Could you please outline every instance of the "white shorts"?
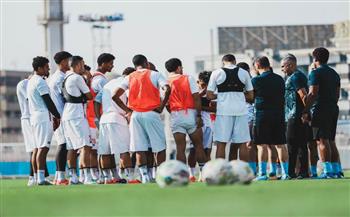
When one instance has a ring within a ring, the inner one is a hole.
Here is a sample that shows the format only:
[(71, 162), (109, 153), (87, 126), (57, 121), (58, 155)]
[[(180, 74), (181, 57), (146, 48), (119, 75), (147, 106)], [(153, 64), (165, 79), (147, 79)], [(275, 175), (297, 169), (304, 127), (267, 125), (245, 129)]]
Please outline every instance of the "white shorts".
[[(211, 127), (209, 126), (204, 126), (202, 127), (203, 137), (203, 148), (206, 149), (210, 149), (212, 148), (213, 136), (213, 132)], [(194, 146), (192, 142), (191, 141), (189, 148), (194, 148)]]
[(44, 121), (44, 122), (32, 124), (33, 136), (36, 149), (37, 148), (43, 148), (45, 147), (50, 148), (51, 143), (53, 134), (53, 127), (51, 122), (49, 121)]
[(196, 121), (196, 111), (192, 109), (188, 109), (187, 111), (183, 111), (185, 110), (171, 112), (171, 116), (170, 114), (171, 120), (171, 130), (173, 134), (178, 133), (189, 134), (189, 135), (195, 132), (197, 128)]
[(90, 132), (88, 123), (86, 119), (84, 118), (79, 118), (77, 119), (67, 120), (63, 121), (63, 126), (65, 134), (64, 133), (67, 143), (67, 150), (76, 150), (81, 148), (85, 146), (92, 146), (90, 142)]
[(130, 152), (141, 151), (148, 151), (149, 145), (152, 149), (152, 152), (156, 153), (162, 151), (166, 149), (166, 141), (165, 136), (164, 125), (161, 120), (159, 114), (153, 111), (147, 112), (133, 112), (131, 117), (130, 126)]
[(92, 144), (92, 149), (94, 150), (98, 150), (98, 137), (97, 139), (98, 132), (97, 128), (91, 128), (90, 126), (89, 130), (90, 128), (90, 137), (89, 135), (91, 146)]
[(250, 135), (248, 121), (248, 117), (247, 115), (239, 116), (231, 116), (217, 115), (215, 120), (214, 127), (213, 139), (215, 142), (236, 143), (245, 143), (250, 141)]
[(63, 126), (62, 121), (59, 126), (54, 132), (54, 139), (56, 140), (57, 144), (57, 145), (61, 145), (66, 143), (66, 140), (64, 134)]
[(98, 149), (98, 154), (100, 155), (113, 154), (119, 154), (129, 152), (130, 142), (130, 138), (129, 127), (116, 123), (102, 123), (101, 125), (100, 123), (99, 133), (100, 137)]
[(30, 122), (29, 118), (27, 119), (21, 119), (21, 124), (22, 132), (24, 139), (24, 141), (26, 152), (34, 152), (32, 151), (36, 148), (35, 145), (33, 135), (33, 130), (31, 125)]

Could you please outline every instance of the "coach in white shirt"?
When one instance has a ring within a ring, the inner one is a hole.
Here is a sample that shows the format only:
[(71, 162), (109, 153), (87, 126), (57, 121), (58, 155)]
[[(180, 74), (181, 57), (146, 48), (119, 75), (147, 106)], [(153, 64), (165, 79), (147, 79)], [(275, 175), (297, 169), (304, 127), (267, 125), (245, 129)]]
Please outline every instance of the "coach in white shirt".
[(71, 70), (65, 74), (66, 76), (63, 82), (62, 92), (66, 102), (63, 109), (62, 121), (65, 137), (67, 142), (68, 156), (68, 164), (71, 177), (70, 182), (72, 184), (78, 184), (78, 179), (76, 173), (76, 159), (77, 151), (80, 150), (80, 161), (84, 171), (85, 177), (84, 184), (89, 184), (93, 183), (90, 171), (91, 166), (90, 159), (91, 146), (89, 135), (90, 135), (88, 123), (86, 117), (85, 104), (87, 100), (91, 100), (92, 96), (88, 87), (82, 75), (85, 71), (83, 58), (79, 56), (74, 56), (69, 59)]
[[(65, 78), (65, 73), (70, 69), (69, 64), (69, 58), (73, 56), (69, 52), (61, 51), (55, 54), (54, 59), (56, 63), (58, 68), (54, 74), (49, 78), (48, 85), (50, 89), (50, 94), (54, 103), (55, 103), (57, 109), (61, 116), (62, 116), (64, 105), (64, 99), (61, 91), (64, 78)], [(60, 125), (58, 129), (55, 130), (54, 135), (56, 141), (58, 146), (56, 153), (56, 167), (55, 184), (59, 185), (62, 184), (68, 184), (68, 182), (65, 178), (65, 171), (67, 158), (67, 154), (66, 141), (65, 139), (62, 125)]]
[(236, 66), (236, 62), (235, 57), (231, 54), (227, 54), (222, 58), (223, 66), (222, 68), (212, 72), (207, 89), (207, 98), (211, 100), (217, 99), (217, 108), (213, 139), (217, 146), (216, 158), (225, 158), (225, 147), (227, 143), (231, 144), (229, 160), (235, 159), (233, 150), (239, 148), (240, 145), (250, 141), (250, 136), (248, 122), (248, 111), (246, 105), (246, 101), (253, 101), (253, 88), (250, 77), (248, 72)]
[[(45, 180), (46, 157), (49, 150), (53, 132), (59, 126), (60, 120), (60, 115), (55, 106), (50, 96), (49, 88), (46, 82), (43, 78), (49, 75), (49, 61), (47, 58), (38, 56), (33, 59), (32, 65), (35, 72), (28, 82), (27, 91), (28, 100), (30, 117), (30, 121), (32, 128), (35, 145), (38, 150), (36, 158), (36, 167), (38, 171), (38, 181), (37, 179), (39, 185), (46, 185), (50, 183)], [(53, 117), (49, 114), (51, 113)]]

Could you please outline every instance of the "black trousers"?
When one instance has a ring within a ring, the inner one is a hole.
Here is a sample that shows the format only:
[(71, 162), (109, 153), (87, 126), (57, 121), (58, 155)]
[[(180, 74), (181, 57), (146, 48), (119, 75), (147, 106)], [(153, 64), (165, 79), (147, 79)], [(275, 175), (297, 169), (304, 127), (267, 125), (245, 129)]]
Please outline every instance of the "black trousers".
[(300, 162), (299, 175), (304, 177), (308, 177), (308, 149), (307, 145), (308, 137), (308, 126), (302, 123), (300, 118), (294, 119), (289, 119), (287, 125), (287, 133), (286, 133), (289, 158), (289, 176), (293, 178), (297, 176), (295, 172), (296, 168), (296, 164), (298, 157)]

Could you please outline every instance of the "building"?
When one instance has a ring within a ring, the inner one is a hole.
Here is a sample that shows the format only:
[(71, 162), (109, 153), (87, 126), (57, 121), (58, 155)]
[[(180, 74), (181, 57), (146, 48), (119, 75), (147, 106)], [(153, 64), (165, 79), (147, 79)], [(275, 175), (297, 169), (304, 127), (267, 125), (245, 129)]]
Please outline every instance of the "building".
[(16, 87), (19, 81), (23, 79), (29, 75), (29, 72), (22, 71), (4, 70), (0, 70), (0, 133), (1, 143), (5, 143), (9, 142), (13, 143), (18, 142), (23, 142), (23, 139), (21, 131), (21, 114), (16, 94)]
[(218, 27), (218, 39), (219, 54), (215, 55), (199, 56), (195, 58), (195, 66), (196, 72), (218, 68), (222, 66), (221, 59), (223, 54), (230, 53), (234, 54), (238, 62), (244, 61), (251, 64), (254, 57), (261, 55), (269, 56), (274, 72), (283, 75), (280, 68), (280, 60), (288, 53), (294, 54), (298, 60), (298, 67), (307, 74), (312, 60), (311, 53), (315, 47), (324, 46), (330, 51), (329, 64), (332, 67), (338, 72), (341, 78), (341, 94), (339, 102), (340, 112), (339, 119), (344, 120), (350, 120), (350, 29), (350, 20), (342, 22), (331, 25), (313, 25), (291, 26), (276, 26), (254, 27)]

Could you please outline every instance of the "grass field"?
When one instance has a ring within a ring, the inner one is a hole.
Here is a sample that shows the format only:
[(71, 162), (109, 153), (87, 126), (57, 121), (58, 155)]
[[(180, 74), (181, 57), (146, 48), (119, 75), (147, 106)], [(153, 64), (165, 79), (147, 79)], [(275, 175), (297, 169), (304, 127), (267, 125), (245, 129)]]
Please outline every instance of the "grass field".
[(10, 216), (350, 216), (350, 178), (340, 180), (304, 180), (255, 182), (248, 186), (235, 185), (231, 186), (207, 186), (202, 183), (195, 183), (183, 188), (174, 188), (160, 189), (157, 184), (135, 185), (127, 185), (57, 186), (26, 187), (26, 180), (1, 180), (1, 217)]

